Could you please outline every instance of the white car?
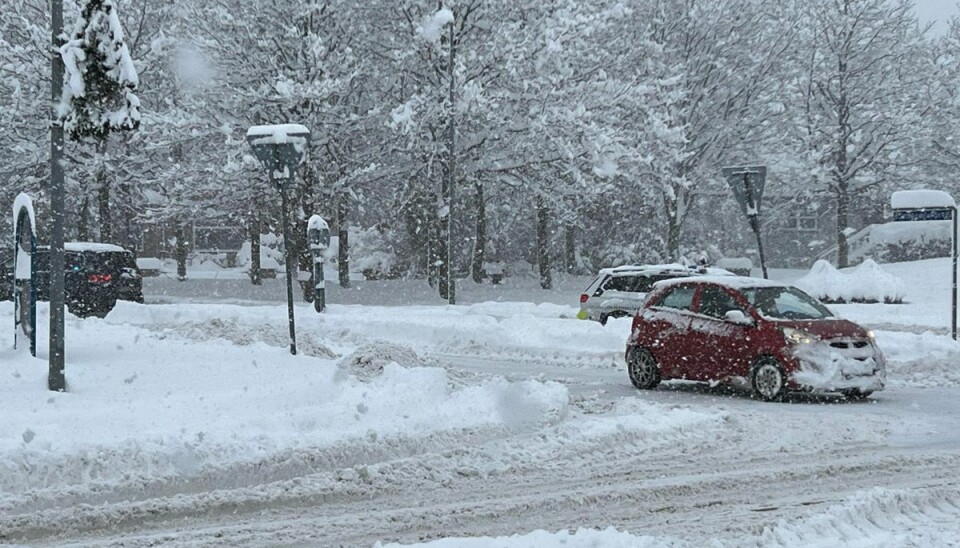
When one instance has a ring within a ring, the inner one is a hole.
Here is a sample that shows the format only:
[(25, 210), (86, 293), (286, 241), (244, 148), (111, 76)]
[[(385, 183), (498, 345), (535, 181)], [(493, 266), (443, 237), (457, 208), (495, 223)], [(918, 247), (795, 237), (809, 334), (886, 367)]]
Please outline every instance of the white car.
[(597, 276), (580, 297), (580, 310), (576, 316), (580, 319), (596, 320), (604, 326), (609, 318), (633, 317), (640, 308), (655, 282), (667, 279), (707, 274), (716, 275), (732, 275), (729, 271), (718, 268), (692, 266), (688, 267), (678, 263), (655, 265), (629, 265), (613, 268), (601, 269)]

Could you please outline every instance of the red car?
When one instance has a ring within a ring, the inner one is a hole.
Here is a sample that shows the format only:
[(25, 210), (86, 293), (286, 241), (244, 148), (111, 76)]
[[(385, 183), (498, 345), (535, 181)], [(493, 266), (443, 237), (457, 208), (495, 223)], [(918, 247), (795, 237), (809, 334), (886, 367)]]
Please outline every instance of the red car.
[(678, 379), (748, 385), (764, 400), (778, 400), (788, 391), (839, 392), (851, 398), (864, 398), (884, 387), (886, 362), (871, 332), (852, 322), (836, 317), (816, 299), (791, 285), (755, 278), (728, 276), (692, 277), (658, 282), (635, 317), (625, 356), (630, 379), (637, 388), (652, 389), (662, 380)]

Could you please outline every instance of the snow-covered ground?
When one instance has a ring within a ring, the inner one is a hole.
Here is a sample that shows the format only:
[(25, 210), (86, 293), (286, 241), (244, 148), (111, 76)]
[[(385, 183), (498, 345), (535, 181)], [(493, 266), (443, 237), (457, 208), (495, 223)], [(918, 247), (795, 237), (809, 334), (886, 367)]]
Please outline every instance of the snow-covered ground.
[[(283, 280), (266, 280), (260, 288), (231, 275), (145, 281), (146, 305), (122, 303), (104, 319), (67, 318), (67, 393), (46, 391), (46, 308), (39, 306), (40, 358), (12, 346), (12, 327), (0, 334), (0, 542), (29, 545), (162, 545), (435, 546), (960, 546), (960, 344), (949, 338), (951, 281), (947, 259), (882, 266), (906, 282), (904, 304), (848, 304), (831, 306), (840, 314), (872, 328), (890, 361), (888, 389), (863, 402), (796, 396), (786, 403), (764, 403), (732, 389), (671, 382), (652, 392), (636, 392), (628, 382), (621, 358), (630, 320), (613, 320), (606, 326), (574, 319), (585, 278), (558, 278), (555, 291), (539, 291), (534, 278), (512, 278), (499, 287), (464, 282), (458, 289), (462, 305), (446, 306), (420, 281), (355, 282), (350, 290), (328, 283), (328, 312), (318, 316), (307, 303), (297, 305), (298, 356), (289, 355)], [(797, 280), (802, 271), (773, 271), (774, 278)], [(12, 318), (12, 304), (3, 302), (0, 316)]]

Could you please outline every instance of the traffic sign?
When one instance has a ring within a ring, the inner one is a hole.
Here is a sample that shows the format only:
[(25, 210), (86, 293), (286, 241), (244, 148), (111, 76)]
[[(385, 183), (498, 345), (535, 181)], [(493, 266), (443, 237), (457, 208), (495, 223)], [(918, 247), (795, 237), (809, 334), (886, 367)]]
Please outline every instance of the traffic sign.
[(733, 192), (735, 197), (748, 219), (750, 226), (756, 237), (761, 269), (764, 279), (768, 278), (760, 230), (759, 211), (766, 175), (766, 166), (739, 166), (722, 168), (722, 172)]
[(766, 172), (766, 166), (739, 166), (722, 168), (722, 173), (733, 191), (735, 197), (744, 213), (749, 217), (758, 215), (765, 182)]

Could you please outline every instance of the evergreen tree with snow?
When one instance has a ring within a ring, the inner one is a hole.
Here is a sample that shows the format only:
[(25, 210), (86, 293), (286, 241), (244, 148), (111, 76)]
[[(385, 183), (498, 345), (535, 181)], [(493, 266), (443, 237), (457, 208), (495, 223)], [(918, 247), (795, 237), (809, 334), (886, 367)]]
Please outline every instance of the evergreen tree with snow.
[(136, 129), (140, 122), (140, 100), (134, 92), (139, 84), (138, 76), (128, 49), (114, 0), (83, 0), (80, 14), (69, 40), (59, 49), (66, 68), (59, 114), (66, 132), (76, 142), (90, 137), (103, 143), (111, 131)]
[[(95, 174), (93, 178), (96, 186), (100, 228), (99, 241), (114, 241), (113, 224), (112, 182), (106, 165), (109, 137), (112, 132), (138, 129), (140, 121), (140, 100), (134, 92), (139, 84), (139, 78), (124, 38), (124, 33), (114, 0), (83, 0), (79, 6), (79, 16), (67, 41), (59, 48), (65, 70), (61, 101), (58, 107), (58, 117), (62, 121), (65, 133), (73, 140), (79, 142), (93, 142), (95, 153)], [(81, 210), (81, 221), (85, 219), (87, 196), (84, 194)]]

